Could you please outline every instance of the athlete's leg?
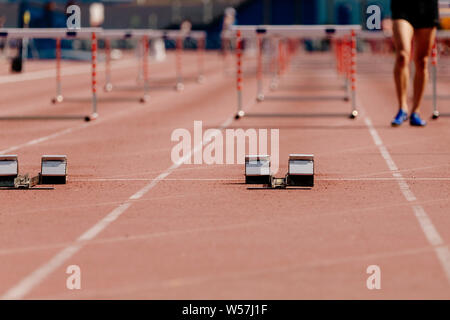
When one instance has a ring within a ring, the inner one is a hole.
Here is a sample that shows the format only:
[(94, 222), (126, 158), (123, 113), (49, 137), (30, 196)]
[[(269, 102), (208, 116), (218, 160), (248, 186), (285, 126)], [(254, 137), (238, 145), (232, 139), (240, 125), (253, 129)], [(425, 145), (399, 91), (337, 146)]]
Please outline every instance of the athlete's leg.
[(424, 28), (422, 29), (416, 29), (414, 33), (415, 50), (414, 57), (415, 69), (416, 69), (414, 81), (414, 86), (413, 105), (412, 112), (417, 112), (420, 107), (426, 84), (428, 80), (428, 62), (429, 56), (433, 46), (435, 39), (436, 32), (436, 28)]
[(396, 50), (396, 58), (394, 70), (394, 76), (399, 107), (401, 109), (407, 112), (408, 110), (407, 94), (409, 78), (409, 65), (411, 53), (411, 45), (414, 34), (414, 28), (409, 22), (403, 19), (393, 20), (393, 37)]

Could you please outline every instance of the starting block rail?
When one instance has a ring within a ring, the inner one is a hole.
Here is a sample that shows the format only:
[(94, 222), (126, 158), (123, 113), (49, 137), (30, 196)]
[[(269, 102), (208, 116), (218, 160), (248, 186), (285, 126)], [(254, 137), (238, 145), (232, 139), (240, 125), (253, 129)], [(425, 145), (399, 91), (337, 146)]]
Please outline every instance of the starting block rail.
[[(356, 118), (358, 114), (356, 99), (356, 33), (361, 31), (361, 26), (357, 25), (289, 25), (285, 26), (273, 25), (244, 25), (242, 26), (232, 26), (230, 30), (224, 33), (224, 38), (236, 40), (236, 56), (237, 70), (236, 74), (237, 88), (237, 107), (236, 120), (245, 115), (243, 108), (242, 95), (243, 80), (242, 77), (242, 53), (243, 47), (242, 43), (243, 39), (257, 39), (259, 48), (257, 73), (258, 77), (257, 86), (257, 101), (264, 101), (264, 96), (262, 89), (263, 74), (262, 69), (262, 39), (267, 38), (276, 40), (276, 53), (280, 61), (281, 69), (285, 69), (286, 65), (287, 50), (283, 50), (283, 44), (280, 39), (326, 38), (334, 40), (340, 39), (340, 47), (336, 48), (342, 52), (340, 56), (342, 67), (339, 71), (344, 75), (346, 80), (347, 96), (345, 100), (351, 100), (351, 109), (350, 118)], [(278, 71), (274, 79), (278, 77), (280, 73), (280, 66), (277, 66)], [(272, 81), (275, 86), (277, 81)]]

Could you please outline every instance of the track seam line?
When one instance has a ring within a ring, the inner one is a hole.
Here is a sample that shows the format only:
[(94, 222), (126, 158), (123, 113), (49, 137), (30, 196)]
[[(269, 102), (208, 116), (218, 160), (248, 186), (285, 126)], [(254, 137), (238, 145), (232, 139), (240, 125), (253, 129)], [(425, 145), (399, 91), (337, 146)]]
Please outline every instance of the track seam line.
[(378, 148), (393, 176), (396, 180), (401, 191), (406, 200), (411, 203), (411, 207), (428, 242), (434, 249), (434, 251), (441, 265), (450, 285), (450, 252), (448, 247), (444, 242), (441, 236), (423, 207), (418, 204), (413, 204), (418, 200), (414, 194), (389, 153), (368, 115), (364, 113), (364, 121), (375, 144)]
[(85, 125), (72, 126), (74, 127), (67, 128), (48, 135), (47, 136), (43, 136), (39, 138), (31, 140), (27, 142), (13, 146), (3, 150), (0, 150), (0, 154), (7, 154), (11, 152), (11, 151), (15, 151), (24, 147), (30, 146), (33, 145), (53, 139), (58, 137), (72, 132), (73, 130), (82, 128), (87, 125), (83, 124)]
[[(152, 181), (156, 180), (165, 181), (206, 181), (204, 182), (213, 181), (242, 181), (242, 179), (234, 178), (166, 178), (162, 179), (152, 178), (89, 178), (85, 179), (79, 178), (81, 179), (71, 179), (70, 182), (111, 182), (134, 181)], [(390, 177), (381, 177), (379, 178), (315, 178), (316, 181), (355, 181), (359, 182), (370, 181), (398, 181), (398, 178)], [(444, 177), (440, 178), (432, 177), (430, 178), (424, 177), (422, 178), (404, 178), (405, 181), (450, 181), (450, 177)]]
[[(134, 201), (139, 199), (152, 189), (162, 180), (183, 164), (185, 161), (195, 154), (212, 141), (213, 133), (205, 137), (202, 142), (177, 162), (175, 163), (164, 172), (157, 176), (155, 180), (142, 188), (130, 197), (122, 204), (107, 215), (93, 226), (78, 237), (74, 244), (68, 246), (54, 256), (47, 262), (27, 276), (1, 296), (0, 300), (8, 300), (21, 299), (25, 296), (38, 285), (55, 270), (79, 251), (83, 248), (87, 241), (92, 239), (102, 231), (110, 224), (116, 220), (131, 206)], [(223, 130), (229, 126), (233, 121), (233, 117), (229, 117), (216, 129)], [(250, 105), (253, 107), (254, 103)]]
[[(12, 254), (37, 251), (41, 250), (58, 249), (75, 243), (77, 241), (68, 241), (46, 245), (45, 244), (32, 247), (19, 247), (7, 249), (0, 249), (0, 256)], [(143, 238), (167, 235), (171, 235), (173, 232), (156, 232), (158, 233), (141, 234), (124, 237), (115, 237), (105, 238), (89, 241), (86, 245), (95, 245), (114, 242), (139, 240)], [(408, 204), (404, 204), (398, 205), (368, 207), (344, 211), (321, 213), (320, 216), (326, 216), (340, 214), (344, 214), (356, 212), (364, 212), (388, 208), (405, 207), (410, 205)], [(206, 230), (206, 228), (201, 228), (197, 229), (189, 229), (173, 231), (179, 234), (184, 233), (189, 233)], [(439, 202), (448, 201), (448, 198), (443, 199), (424, 201), (420, 203), (433, 204)], [(132, 201), (135, 203), (138, 201), (151, 201), (172, 198), (170, 197), (162, 197), (158, 198), (155, 198), (143, 200), (144, 199)], [(269, 219), (262, 222), (253, 223), (249, 223), (245, 225), (265, 224), (275, 222)], [(279, 222), (288, 222), (293, 220), (290, 218), (284, 217), (275, 221)], [(430, 251), (435, 249), (427, 245), (428, 251)], [(210, 229), (218, 229), (223, 227), (215, 227)], [(115, 202), (112, 204), (118, 204), (121, 202)], [(104, 204), (110, 204), (109, 202)], [(66, 210), (67, 208), (61, 208)], [(227, 228), (233, 225), (229, 225)]]
[[(0, 84), (7, 84), (21, 82), (29, 81), (46, 79), (55, 77), (55, 69), (48, 69), (46, 70), (32, 71), (30, 72), (13, 76), (9, 75), (5, 76), (0, 76)], [(90, 70), (90, 66), (86, 65), (80, 66), (69, 66), (61, 68), (61, 76), (70, 76), (82, 74), (86, 73)], [(131, 58), (126, 60), (120, 61), (116, 63), (111, 67), (114, 69), (119, 69), (123, 68), (128, 67), (134, 63), (134, 59)], [(106, 67), (102, 65), (98, 67), (98, 71), (104, 71)]]
[[(80, 236), (77, 239), (74, 244), (68, 246), (54, 256), (46, 263), (41, 266), (23, 279), (17, 284), (0, 297), (1, 300), (6, 300), (21, 299), (49, 276), (53, 271), (62, 266), (63, 263), (74, 255), (83, 248), (87, 241), (91, 240), (118, 218), (131, 206), (134, 201), (141, 198), (158, 184), (162, 180), (183, 164), (185, 160), (190, 158), (205, 146), (211, 142), (213, 134), (210, 134), (190, 152), (162, 173), (153, 181), (139, 190), (131, 196), (123, 203), (108, 214)], [(223, 130), (232, 123), (234, 117), (230, 117), (225, 122), (220, 125), (219, 130)]]
[(7, 154), (13, 151), (29, 146), (33, 145), (53, 139), (70, 133), (76, 130), (80, 130), (89, 127), (95, 126), (108, 120), (117, 118), (124, 114), (129, 115), (132, 111), (136, 110), (138, 111), (143, 110), (140, 105), (136, 107), (130, 110), (130, 109), (118, 112), (114, 114), (103, 116), (91, 123), (85, 123), (81, 124), (55, 132), (51, 134), (34, 139), (30, 141), (15, 145), (5, 149), (0, 150), (0, 154)]

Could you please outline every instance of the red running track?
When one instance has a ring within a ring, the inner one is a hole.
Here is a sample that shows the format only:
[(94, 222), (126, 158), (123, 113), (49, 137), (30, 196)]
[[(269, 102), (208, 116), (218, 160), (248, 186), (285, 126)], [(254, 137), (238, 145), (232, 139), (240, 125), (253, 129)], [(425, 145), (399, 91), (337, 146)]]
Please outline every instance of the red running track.
[[(395, 99), (389, 61), (383, 60), (374, 66), (372, 56), (360, 56), (357, 100), (363, 114), (356, 120), (347, 119), (350, 108), (342, 99), (341, 83), (323, 55), (302, 56), (295, 59), (276, 92), (266, 92), (267, 100), (254, 104), (256, 85), (254, 77), (244, 73), (244, 102), (249, 116), (237, 121), (231, 120), (236, 110), (235, 77), (223, 74), (221, 62), (216, 54), (210, 54), (206, 62), (206, 82), (202, 85), (191, 82), (181, 94), (162, 88), (152, 90), (148, 104), (138, 103), (139, 91), (100, 92), (99, 119), (90, 123), (74, 121), (1, 121), (0, 153), (18, 153), (22, 172), (38, 172), (41, 154), (68, 154), (69, 183), (51, 190), (0, 190), (0, 297), (34, 299), (334, 299), (383, 299), (450, 298), (450, 218), (448, 214), (450, 186), (449, 119), (443, 117), (424, 128), (390, 128), (389, 123), (395, 111)], [(288, 153), (315, 153), (317, 185), (311, 190), (254, 190), (243, 184), (244, 165), (174, 165), (171, 161), (171, 133), (176, 127), (193, 131), (193, 120), (202, 120), (205, 128), (274, 128), (280, 130), (280, 175), (286, 172)], [(53, 77), (1, 84), (1, 114), (33, 114), (74, 113), (90, 106), (85, 102), (69, 102), (53, 106), (48, 102), (54, 93)], [(89, 97), (89, 71), (83, 73), (63, 76), (63, 90), (68, 96)], [(137, 72), (132, 62), (113, 68), (113, 78), (123, 84), (134, 84)], [(82, 273), (82, 290), (68, 290), (66, 268), (70, 265), (79, 265)], [(150, 77), (173, 79), (173, 56), (167, 62), (151, 65)], [(377, 264), (381, 270), (381, 290), (368, 290), (366, 268)], [(188, 75), (195, 76), (195, 57), (187, 55), (185, 68)], [(423, 106), (423, 114), (432, 114), (429, 100)], [(440, 83), (441, 91), (448, 90), (448, 83)]]

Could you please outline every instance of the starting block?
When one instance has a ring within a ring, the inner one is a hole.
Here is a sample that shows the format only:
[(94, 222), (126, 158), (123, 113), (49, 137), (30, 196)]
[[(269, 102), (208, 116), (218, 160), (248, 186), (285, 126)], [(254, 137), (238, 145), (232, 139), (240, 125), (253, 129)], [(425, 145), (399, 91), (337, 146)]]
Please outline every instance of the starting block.
[(15, 180), (18, 176), (18, 170), (19, 168), (18, 163), (18, 159), (17, 155), (0, 155), (0, 187), (14, 187)]
[(39, 184), (65, 184), (67, 180), (67, 157), (64, 155), (43, 155), (41, 159), (41, 171), (39, 175)]
[(270, 170), (270, 156), (266, 155), (249, 155), (245, 157), (245, 184), (262, 184), (271, 189), (283, 189), (287, 187), (314, 187), (314, 155), (310, 154), (290, 154), (288, 165), (288, 172), (284, 178), (277, 178), (272, 176)]
[(271, 184), (270, 159), (270, 155), (247, 155), (245, 158), (245, 178), (246, 184)]
[(65, 184), (67, 180), (67, 157), (64, 155), (44, 155), (41, 159), (41, 172), (36, 176), (32, 177), (28, 174), (23, 175), (19, 175), (18, 155), (0, 155), (0, 188), (25, 189), (29, 189), (33, 188), (37, 185), (58, 184)]
[(291, 186), (308, 187), (314, 187), (314, 155), (310, 154), (291, 154), (289, 157), (288, 169), (288, 173), (286, 177), (286, 181), (287, 185)]

